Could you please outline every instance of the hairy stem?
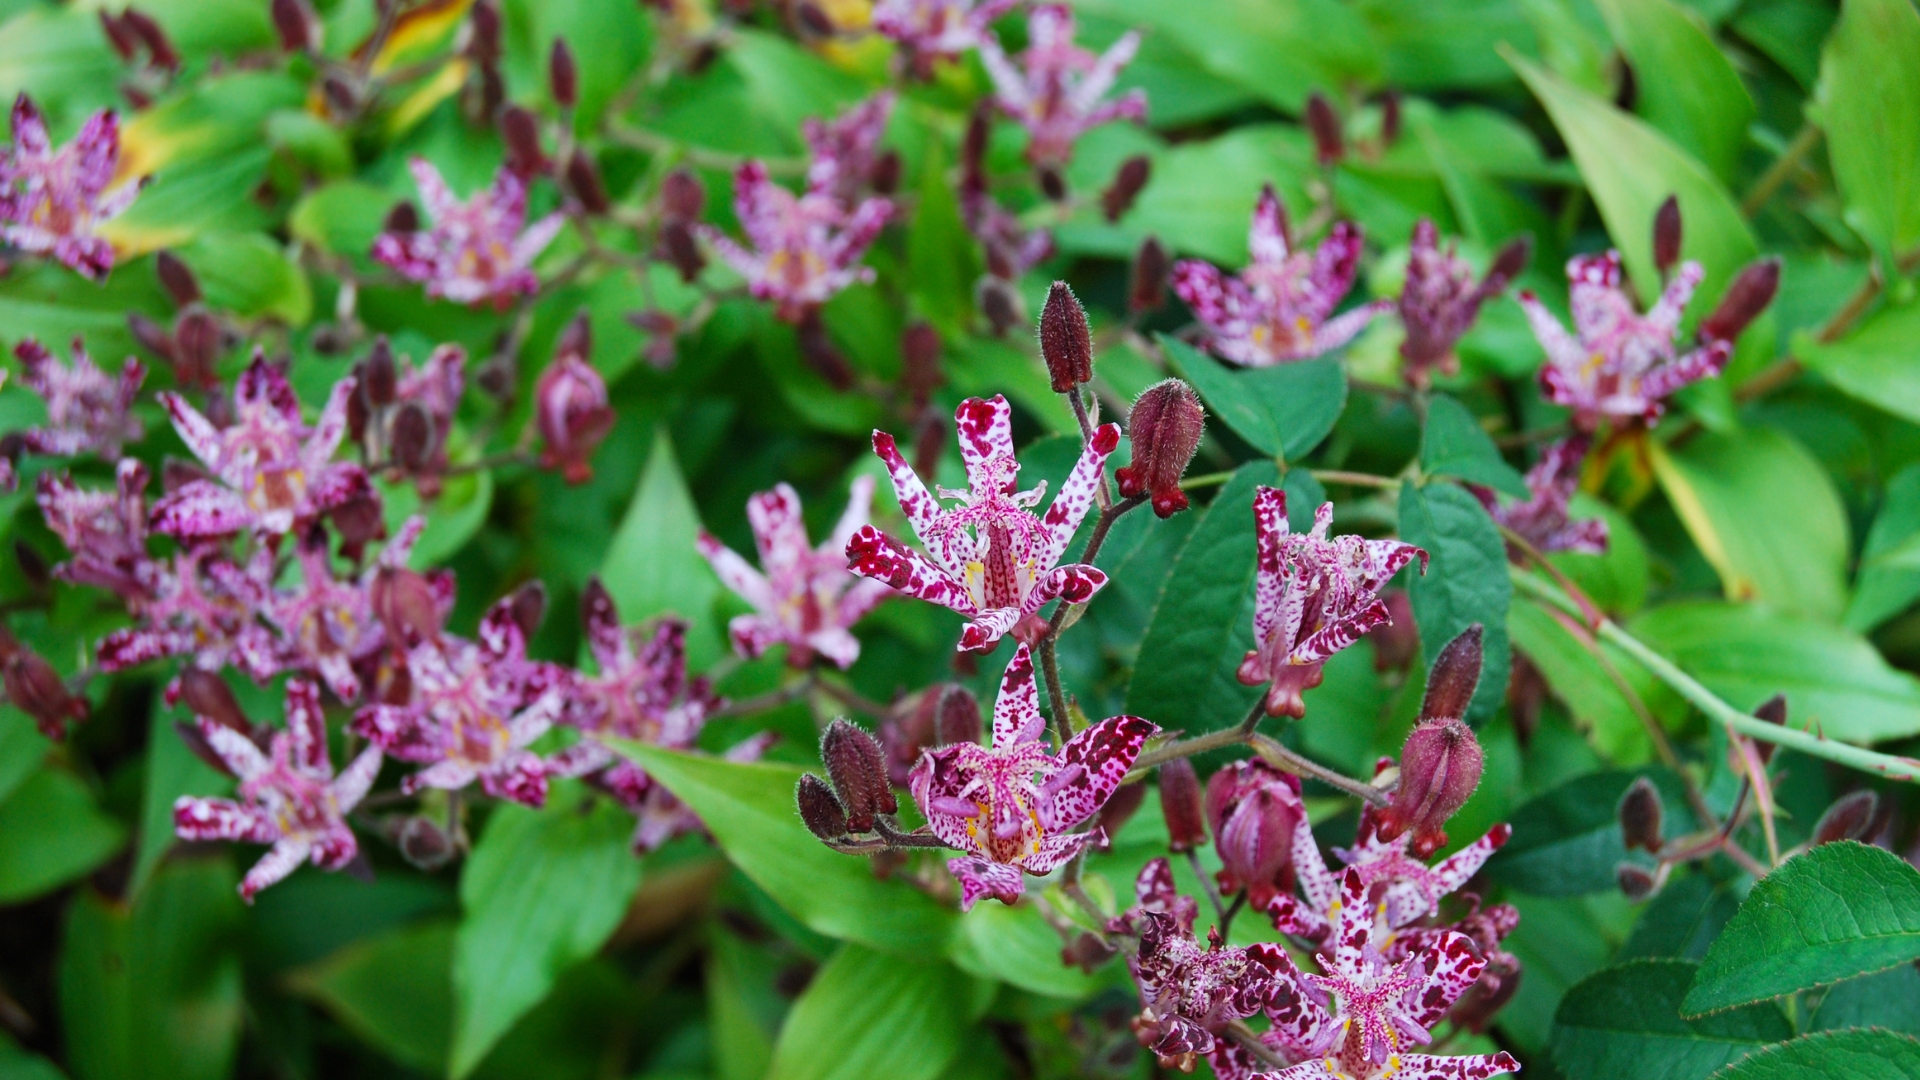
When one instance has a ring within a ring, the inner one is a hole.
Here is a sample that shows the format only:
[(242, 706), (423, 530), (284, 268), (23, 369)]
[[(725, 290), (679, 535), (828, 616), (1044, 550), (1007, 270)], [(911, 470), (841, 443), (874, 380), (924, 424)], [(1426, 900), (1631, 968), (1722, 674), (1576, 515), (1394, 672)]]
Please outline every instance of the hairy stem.
[(1388, 806), (1392, 799), (1386, 790), (1335, 771), (1294, 752), (1270, 737), (1257, 733), (1249, 736), (1248, 741), (1263, 759), (1276, 768), (1304, 777), (1314, 779), (1380, 807)]

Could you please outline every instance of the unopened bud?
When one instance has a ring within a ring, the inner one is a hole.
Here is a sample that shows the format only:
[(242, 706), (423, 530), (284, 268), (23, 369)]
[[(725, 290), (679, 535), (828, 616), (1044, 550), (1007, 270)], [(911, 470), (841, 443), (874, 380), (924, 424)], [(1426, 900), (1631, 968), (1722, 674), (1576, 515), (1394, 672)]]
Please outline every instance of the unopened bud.
[(409, 817), (400, 827), (396, 845), (405, 860), (417, 868), (429, 871), (445, 866), (453, 858), (454, 848), (451, 839), (440, 825), (425, 816)]
[(171, 360), (175, 354), (174, 342), (166, 329), (150, 317), (138, 312), (129, 312), (128, 317), (129, 331), (139, 346), (152, 353)]
[(1731, 283), (1713, 312), (1700, 324), (1699, 333), (1704, 340), (1733, 341), (1764, 311), (1776, 295), (1780, 281), (1781, 261), (1778, 257), (1770, 257), (1748, 264)]
[(176, 721), (173, 726), (181, 741), (192, 754), (201, 761), (220, 773), (231, 775), (232, 770), (214, 749), (198, 726), (189, 723)]
[(941, 690), (934, 718), (934, 744), (939, 746), (960, 744), (979, 745), (982, 736), (983, 720), (979, 702), (970, 690), (960, 684), (949, 684)]
[(694, 173), (687, 169), (681, 168), (669, 173), (661, 182), (659, 197), (663, 219), (690, 223), (699, 218), (703, 210), (707, 193), (705, 187)]
[(1327, 98), (1316, 90), (1309, 97), (1306, 103), (1304, 119), (1314, 141), (1317, 161), (1323, 166), (1337, 163), (1345, 156), (1344, 138), (1339, 119)]
[[(1785, 726), (1788, 714), (1788, 703), (1784, 694), (1777, 694), (1754, 709), (1753, 714), (1756, 718), (1778, 726)], [(1769, 761), (1776, 747), (1774, 743), (1757, 740), (1756, 749), (1763, 765)]]
[(395, 643), (404, 647), (426, 640), (438, 640), (441, 629), (441, 614), (439, 600), (429, 579), (416, 571), (384, 566), (376, 574), (369, 591), (373, 611)]
[(1635, 780), (1622, 797), (1617, 813), (1625, 846), (1628, 850), (1639, 848), (1656, 855), (1662, 846), (1663, 803), (1658, 790), (1648, 778), (1643, 776)]
[(843, 392), (850, 390), (857, 384), (856, 374), (850, 362), (834, 343), (816, 313), (810, 313), (798, 327), (797, 340), (802, 359), (834, 389)]
[(252, 726), (227, 683), (217, 672), (189, 665), (179, 675), (180, 698), (196, 718), (216, 724), (244, 735), (251, 734)]
[(1483, 765), (1483, 753), (1471, 729), (1455, 717), (1424, 721), (1409, 736), (1401, 753), (1400, 780), (1388, 807), (1378, 812), (1378, 838), (1389, 841), (1411, 830), (1413, 834), (1410, 850), (1419, 858), (1425, 858), (1447, 842), (1442, 826), (1470, 797), (1480, 781)]
[(507, 151), (507, 168), (518, 175), (525, 177), (546, 171), (549, 164), (542, 149), (538, 120), (532, 112), (519, 105), (509, 105), (499, 113), (499, 126)]
[(1375, 671), (1382, 673), (1407, 670), (1418, 651), (1419, 645), (1418, 628), (1413, 616), (1409, 593), (1404, 590), (1394, 589), (1379, 595), (1388, 613), (1388, 619), (1367, 632), (1365, 637), (1373, 643), (1375, 652)]
[(1170, 266), (1170, 260), (1166, 249), (1155, 236), (1150, 235), (1142, 241), (1132, 265), (1128, 304), (1130, 312), (1137, 315), (1157, 310), (1164, 304), (1166, 296), (1166, 282)]
[(202, 309), (194, 309), (182, 314), (176, 323), (173, 334), (176, 373), (183, 384), (205, 388), (212, 388), (217, 381), (216, 365), (224, 346), (222, 329), (218, 320), (210, 313)]
[(1069, 189), (1063, 173), (1056, 168), (1049, 166), (1038, 169), (1037, 176), (1042, 195), (1052, 202), (1063, 202), (1067, 197)]
[(1389, 147), (1398, 140), (1402, 125), (1402, 111), (1400, 94), (1396, 91), (1389, 90), (1382, 97), (1381, 139), (1383, 144)]
[(12, 704), (33, 718), (40, 732), (51, 740), (64, 738), (66, 720), (83, 721), (90, 711), (87, 701), (70, 693), (60, 676), (44, 658), (25, 648), (19, 648), (7, 661), (4, 668), (5, 689)]
[(477, 62), (485, 66), (493, 65), (499, 59), (501, 52), (501, 15), (499, 7), (493, 0), (483, 0), (473, 6), (471, 14), (472, 34), (469, 45), (469, 55)]
[(1298, 779), (1282, 774), (1258, 759), (1238, 762), (1217, 771), (1206, 786), (1206, 813), (1223, 868), (1219, 875), (1222, 888), (1230, 891), (1245, 887), (1274, 888), (1292, 864), (1295, 830), (1306, 813), (1299, 797)]
[(1512, 241), (1501, 248), (1489, 268), (1486, 280), (1491, 291), (1495, 291), (1516, 280), (1526, 268), (1530, 260), (1532, 248), (1531, 238), (1523, 236)]
[(912, 464), (918, 476), (935, 476), (938, 472), (938, 465), (948, 441), (948, 431), (946, 422), (937, 411), (929, 409), (925, 411), (915, 431)]
[(592, 159), (583, 150), (576, 148), (569, 157), (565, 172), (568, 187), (584, 209), (590, 214), (599, 215), (607, 213), (611, 206), (598, 170)]
[(320, 27), (315, 13), (305, 0), (272, 0), (270, 14), (282, 47), (286, 52), (306, 52), (318, 46), (320, 39)]
[(1040, 350), (1049, 372), (1052, 390), (1057, 393), (1070, 393), (1078, 386), (1091, 380), (1093, 356), (1091, 331), (1085, 311), (1065, 281), (1055, 281), (1051, 287), (1039, 320), (1039, 335)]
[(997, 277), (988, 276), (981, 279), (976, 289), (976, 305), (988, 323), (994, 337), (1003, 337), (1023, 320), (1022, 306), (1018, 296), (1009, 283)]
[(329, 512), (329, 517), (340, 536), (344, 550), (358, 551), (368, 543), (384, 538), (386, 530), (381, 504), (377, 496), (361, 495), (351, 499)]
[(556, 355), (572, 356), (584, 360), (590, 358), (592, 350), (592, 327), (588, 311), (581, 309), (568, 323), (563, 329), (556, 343)]
[(1653, 226), (1653, 256), (1656, 268), (1664, 276), (1679, 262), (1682, 243), (1682, 224), (1680, 210), (1676, 195), (1669, 195), (1656, 211)]
[(885, 196), (893, 194), (898, 188), (902, 172), (902, 159), (896, 151), (888, 150), (876, 157), (869, 171), (868, 184), (876, 194)]
[(170, 251), (164, 249), (156, 254), (155, 269), (161, 283), (177, 307), (185, 307), (199, 301), (202, 295), (194, 274), (185, 263)]
[(389, 233), (406, 234), (418, 231), (420, 224), (418, 210), (410, 200), (402, 200), (394, 205), (388, 212), (383, 223), (383, 230)]
[(1204, 411), (1196, 391), (1179, 379), (1167, 379), (1147, 389), (1136, 400), (1129, 416), (1129, 435), (1132, 446), (1132, 462), (1116, 472), (1120, 493), (1127, 498), (1150, 496), (1155, 514), (1164, 519), (1190, 505), (1180, 484), (1204, 433)]
[(210, 479), (210, 475), (196, 463), (168, 456), (163, 463), (161, 473), (162, 489), (164, 493), (170, 494), (191, 483)]
[(1118, 954), (1117, 948), (1092, 932), (1082, 931), (1063, 947), (1061, 954), (1063, 964), (1077, 967), (1090, 974), (1105, 964)]
[(1652, 873), (1637, 864), (1624, 862), (1616, 867), (1616, 880), (1621, 891), (1630, 901), (1639, 902), (1651, 897), (1658, 887), (1657, 881)]
[(1474, 623), (1459, 634), (1443, 648), (1431, 667), (1419, 719), (1426, 720), (1465, 717), (1482, 672), (1484, 652), (1482, 624)]
[(796, 803), (803, 823), (819, 840), (828, 841), (849, 835), (849, 822), (846, 812), (826, 782), (816, 775), (808, 772), (800, 778), (796, 791)]
[(130, 28), (123, 24), (120, 19), (102, 8), (98, 13), (99, 21), (113, 51), (124, 61), (131, 61), (136, 54), (140, 42)]
[(513, 621), (521, 632), (523, 640), (531, 640), (544, 620), (549, 601), (547, 590), (542, 581), (536, 579), (527, 582), (518, 588), (510, 597), (508, 609)]
[(1109, 850), (1113, 839), (1140, 808), (1144, 801), (1148, 788), (1144, 781), (1118, 786), (1096, 816), (1095, 821), (1097, 829), (1104, 837), (1099, 850)]
[(16, 540), (14, 544), (15, 557), (23, 578), (32, 588), (41, 589), (51, 582), (51, 567), (43, 555), (35, 548), (23, 540)]
[(835, 792), (845, 810), (849, 829), (857, 833), (872, 831), (877, 815), (897, 812), (895, 795), (887, 778), (883, 751), (879, 743), (868, 733), (845, 719), (835, 719), (823, 733), (820, 750)]
[(1173, 852), (1190, 851), (1207, 843), (1208, 836), (1199, 781), (1190, 760), (1182, 758), (1162, 763), (1158, 768), (1161, 805), (1169, 837), (1168, 849)]
[(1101, 203), (1106, 220), (1110, 223), (1117, 222), (1132, 206), (1136, 198), (1148, 182), (1151, 175), (1151, 161), (1146, 155), (1134, 155), (1124, 160), (1117, 170), (1112, 181), (1101, 195)]
[(1819, 820), (1813, 831), (1810, 846), (1816, 846), (1842, 840), (1867, 841), (1872, 834), (1880, 802), (1878, 795), (1872, 790), (1862, 789), (1848, 794), (1831, 805)]
[(150, 65), (170, 71), (179, 71), (180, 57), (159, 23), (149, 16), (129, 6), (122, 13), (122, 24), (134, 34), (148, 50)]
[(432, 458), (434, 437), (432, 422), (425, 408), (416, 402), (407, 402), (400, 407), (393, 417), (389, 431), (389, 451), (394, 464), (404, 473), (416, 473), (423, 469)]
[(381, 334), (375, 341), (361, 372), (361, 385), (365, 392), (368, 404), (376, 408), (383, 408), (393, 403), (397, 395), (397, 369), (394, 355), (387, 337)]
[(360, 104), (360, 94), (352, 83), (339, 74), (329, 74), (322, 81), (322, 92), (332, 110), (336, 114), (349, 116), (357, 112)]
[(938, 330), (924, 321), (910, 324), (902, 333), (901, 346), (903, 361), (901, 381), (902, 387), (916, 406), (924, 406), (933, 391), (945, 381), (941, 366), (942, 344)]
[(574, 56), (563, 38), (556, 38), (549, 56), (549, 82), (553, 99), (562, 109), (570, 109), (576, 106), (578, 101), (578, 69)]
[(796, 8), (797, 21), (801, 29), (812, 36), (821, 37), (830, 37), (836, 35), (837, 29), (830, 15), (819, 4), (806, 0)]
[[(560, 469), (568, 483), (583, 483), (592, 476), (591, 458), (611, 430), (615, 416), (610, 404), (604, 379), (579, 351), (567, 351), (567, 337), (563, 334), (562, 347), (536, 384), (534, 398), (535, 423), (545, 442), (541, 461), (544, 467)], [(582, 339), (575, 344), (584, 349), (586, 342)]]
[(684, 283), (691, 284), (699, 277), (706, 264), (705, 256), (701, 251), (689, 224), (683, 221), (666, 221), (661, 227), (659, 234), (659, 245), (668, 262), (678, 271)]

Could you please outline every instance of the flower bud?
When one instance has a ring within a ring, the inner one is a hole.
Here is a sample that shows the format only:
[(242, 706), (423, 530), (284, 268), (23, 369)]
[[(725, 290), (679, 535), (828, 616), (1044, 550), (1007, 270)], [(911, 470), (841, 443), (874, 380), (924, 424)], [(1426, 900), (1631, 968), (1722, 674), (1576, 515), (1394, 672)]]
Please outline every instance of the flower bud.
[(550, 53), (549, 62), (549, 82), (553, 99), (562, 109), (570, 109), (576, 106), (578, 101), (578, 69), (574, 56), (563, 38), (556, 37)]
[(454, 846), (451, 839), (440, 825), (425, 816), (414, 816), (407, 819), (400, 827), (396, 842), (399, 852), (408, 863), (422, 870), (432, 871), (446, 865), (454, 855)]
[(185, 307), (200, 300), (202, 295), (194, 274), (186, 264), (170, 251), (163, 249), (157, 253), (155, 263), (156, 274), (177, 307)]
[(120, 19), (104, 9), (98, 11), (99, 21), (113, 51), (124, 61), (132, 61), (137, 51), (139, 42), (131, 28), (123, 24)]
[[(1785, 726), (1788, 713), (1788, 703), (1784, 694), (1776, 694), (1753, 710), (1753, 714), (1756, 718), (1778, 726)], [(1773, 742), (1757, 741), (1756, 749), (1763, 765), (1769, 761), (1776, 747)]]
[(1090, 974), (1105, 964), (1118, 954), (1118, 949), (1101, 937), (1087, 931), (1082, 931), (1069, 942), (1060, 952), (1063, 965), (1079, 967), (1083, 971)]
[(1095, 817), (1095, 824), (1102, 837), (1097, 846), (1100, 851), (1110, 850), (1112, 840), (1143, 804), (1148, 786), (1143, 782), (1134, 782), (1117, 788)]
[(321, 28), (315, 13), (306, 0), (272, 0), (270, 7), (271, 18), (283, 49), (288, 52), (305, 52), (317, 48), (321, 40)]
[(1622, 797), (1617, 811), (1625, 846), (1629, 850), (1639, 848), (1656, 855), (1662, 847), (1663, 804), (1659, 792), (1648, 778), (1643, 776), (1635, 780)]
[(1490, 292), (1496, 292), (1519, 278), (1529, 264), (1532, 251), (1531, 238), (1524, 236), (1511, 241), (1500, 249), (1489, 268), (1486, 278), (1486, 289)]
[(434, 449), (434, 433), (431, 418), (422, 405), (411, 401), (403, 404), (394, 415), (389, 428), (389, 450), (393, 463), (403, 472), (411, 474), (422, 471), (431, 460)]
[(1832, 804), (1819, 820), (1813, 831), (1810, 847), (1842, 840), (1867, 841), (1876, 830), (1880, 801), (1876, 793), (1866, 788), (1848, 794)]
[(1652, 873), (1637, 864), (1624, 862), (1616, 867), (1616, 879), (1621, 892), (1631, 901), (1638, 902), (1649, 898), (1658, 889), (1658, 882)]
[(1328, 99), (1316, 90), (1309, 97), (1306, 103), (1304, 119), (1315, 143), (1316, 159), (1322, 166), (1334, 164), (1341, 160), (1345, 155), (1344, 137), (1339, 119)]
[(992, 334), (996, 337), (1003, 337), (1024, 319), (1023, 309), (1017, 293), (1009, 283), (997, 277), (988, 276), (981, 279), (976, 287), (976, 305), (988, 323)]
[(139, 346), (150, 352), (170, 360), (175, 357), (175, 344), (165, 328), (151, 318), (139, 312), (130, 312), (127, 318), (129, 330)]
[(1423, 720), (1464, 717), (1476, 689), (1483, 665), (1483, 626), (1476, 622), (1459, 634), (1443, 648), (1430, 669), (1426, 690), (1419, 716)]
[(361, 495), (351, 499), (329, 512), (330, 519), (341, 538), (343, 551), (351, 557), (368, 543), (386, 537), (386, 531), (382, 507), (378, 497), (373, 495)]
[(409, 200), (402, 200), (391, 207), (383, 221), (383, 230), (390, 233), (403, 234), (417, 232), (420, 224), (417, 207)]
[(1151, 161), (1146, 155), (1134, 155), (1124, 160), (1117, 170), (1112, 181), (1101, 195), (1101, 203), (1105, 218), (1110, 223), (1117, 222), (1132, 206), (1138, 195), (1148, 182), (1151, 175)]
[(690, 222), (697, 220), (702, 213), (707, 193), (705, 187), (696, 175), (686, 168), (681, 168), (669, 173), (661, 182), (659, 197), (663, 219), (671, 221)]
[(938, 476), (938, 464), (948, 442), (948, 429), (946, 420), (939, 415), (938, 410), (925, 411), (916, 429), (914, 437), (914, 452), (912, 464), (918, 476)]
[(1377, 812), (1377, 837), (1390, 841), (1411, 830), (1413, 834), (1410, 849), (1416, 857), (1425, 858), (1447, 842), (1442, 826), (1469, 798), (1479, 783), (1483, 766), (1483, 753), (1471, 729), (1459, 720), (1451, 717), (1422, 722), (1409, 736), (1401, 752), (1400, 779), (1389, 806)]
[(1140, 245), (1132, 266), (1128, 303), (1130, 312), (1137, 315), (1157, 310), (1164, 304), (1170, 261), (1167, 251), (1155, 236), (1149, 235)]
[(365, 393), (367, 403), (374, 408), (383, 408), (393, 403), (397, 396), (397, 370), (394, 355), (387, 338), (384, 334), (376, 338), (361, 371), (360, 384)]
[(420, 641), (440, 639), (442, 615), (439, 600), (429, 579), (416, 571), (383, 566), (376, 573), (370, 588), (370, 598), (373, 611), (397, 646), (408, 647)]
[(329, 74), (322, 81), (322, 92), (332, 112), (338, 116), (351, 116), (358, 112), (362, 95), (352, 82), (338, 74)]
[(1409, 594), (1404, 590), (1396, 589), (1381, 593), (1380, 598), (1388, 612), (1388, 620), (1368, 631), (1364, 636), (1373, 643), (1375, 651), (1375, 668), (1377, 672), (1404, 671), (1408, 668), (1418, 651), (1419, 641), (1417, 625), (1414, 619)]
[(684, 221), (667, 221), (661, 227), (659, 234), (659, 246), (666, 259), (679, 273), (684, 283), (691, 284), (699, 277), (706, 264), (705, 256), (701, 251), (690, 226)]
[(985, 190), (985, 160), (991, 133), (991, 127), (994, 110), (991, 101), (980, 100), (970, 114), (967, 127), (963, 136), (960, 158), (963, 190), (969, 187)]
[(531, 640), (544, 620), (549, 601), (548, 593), (543, 582), (536, 579), (523, 584), (511, 594), (508, 609), (513, 621), (521, 632), (523, 640)]
[(1145, 390), (1134, 403), (1129, 418), (1129, 435), (1132, 445), (1132, 463), (1116, 471), (1120, 493), (1127, 499), (1150, 495), (1155, 514), (1164, 519), (1190, 505), (1180, 483), (1204, 433), (1204, 410), (1194, 389), (1178, 379), (1167, 379)]
[(39, 553), (37, 549), (23, 540), (15, 540), (14, 545), (15, 558), (23, 578), (29, 586), (37, 590), (46, 587), (51, 581), (51, 567), (44, 556)]
[(863, 833), (872, 830), (877, 815), (897, 812), (895, 795), (887, 778), (883, 751), (878, 742), (864, 730), (844, 719), (836, 719), (826, 728), (821, 741), (821, 755), (834, 789), (846, 811), (848, 827), (854, 832)]
[(903, 360), (901, 384), (916, 407), (925, 407), (933, 390), (945, 382), (941, 366), (942, 342), (937, 330), (923, 320), (907, 325), (901, 336), (901, 351)]
[(195, 757), (220, 773), (232, 776), (232, 770), (213, 748), (198, 726), (189, 723), (176, 721), (173, 726), (180, 740)]
[(875, 194), (886, 196), (891, 195), (898, 189), (902, 172), (902, 160), (897, 151), (887, 150), (875, 158), (869, 170), (868, 183)]
[(163, 493), (170, 494), (191, 483), (210, 479), (210, 475), (195, 462), (190, 462), (169, 456), (163, 463), (161, 473)]
[(180, 66), (180, 57), (159, 23), (149, 16), (129, 6), (122, 13), (122, 25), (132, 32), (147, 49), (151, 66), (177, 73)]
[(826, 782), (816, 775), (808, 772), (800, 778), (796, 791), (796, 802), (803, 824), (820, 840), (829, 841), (848, 835), (850, 830), (846, 812)]
[(1402, 123), (1401, 99), (1398, 92), (1390, 90), (1382, 96), (1381, 138), (1383, 145), (1390, 146), (1397, 141), (1401, 131)]
[(1714, 310), (1699, 326), (1699, 335), (1706, 340), (1734, 341), (1772, 301), (1778, 289), (1782, 261), (1776, 256), (1758, 260), (1747, 265), (1730, 285)]
[(970, 690), (960, 684), (947, 684), (941, 689), (934, 717), (934, 745), (939, 746), (959, 744), (979, 745), (983, 730), (983, 718), (978, 700)]
[(1653, 226), (1653, 256), (1656, 267), (1662, 275), (1666, 274), (1679, 262), (1682, 243), (1682, 221), (1676, 195), (1669, 195), (1656, 211)]
[(1056, 168), (1048, 166), (1037, 169), (1037, 177), (1042, 194), (1050, 202), (1063, 202), (1068, 194), (1068, 187), (1064, 175)]
[(809, 35), (816, 37), (832, 37), (837, 33), (837, 29), (830, 15), (820, 5), (809, 0), (803, 0), (794, 11), (800, 28)]
[(64, 737), (65, 722), (70, 719), (76, 722), (86, 719), (89, 713), (87, 700), (70, 693), (60, 676), (44, 658), (24, 647), (20, 647), (6, 660), (3, 673), (7, 696), (13, 705), (33, 718), (40, 732), (48, 738), (58, 740)]
[(252, 733), (252, 725), (239, 704), (227, 682), (216, 672), (189, 665), (181, 673), (178, 680), (181, 698), (196, 718), (214, 723), (244, 735)]
[(853, 389), (857, 382), (857, 375), (850, 362), (834, 343), (816, 311), (809, 311), (797, 329), (797, 342), (802, 359), (836, 391), (844, 392)]
[(217, 319), (204, 309), (194, 309), (181, 314), (175, 325), (173, 335), (176, 377), (184, 385), (210, 389), (218, 384), (216, 365), (224, 346), (222, 329)]
[(598, 170), (592, 159), (581, 149), (576, 148), (568, 158), (565, 173), (568, 188), (588, 213), (598, 215), (607, 214), (611, 206)]
[(497, 62), (501, 53), (501, 14), (498, 5), (492, 0), (482, 0), (473, 7), (470, 18), (471, 34), (468, 51), (471, 58), (484, 66)]
[(499, 126), (507, 151), (506, 167), (523, 178), (547, 171), (549, 163), (542, 150), (538, 119), (528, 110), (518, 105), (509, 105), (499, 113)]
[(1158, 768), (1161, 805), (1169, 837), (1169, 851), (1185, 853), (1205, 844), (1208, 838), (1200, 785), (1190, 760), (1182, 758), (1163, 763)]
[(1039, 335), (1040, 350), (1049, 372), (1052, 389), (1057, 393), (1066, 393), (1091, 380), (1093, 355), (1091, 333), (1085, 311), (1065, 281), (1055, 281), (1051, 287), (1039, 320)]
[(548, 468), (560, 468), (569, 484), (583, 483), (592, 476), (590, 459), (611, 429), (614, 419), (603, 378), (578, 353), (563, 350), (542, 374), (535, 388), (535, 421), (545, 443), (541, 464)]
[[(1291, 869), (1295, 831), (1304, 817), (1297, 779), (1279, 772), (1258, 759), (1238, 762), (1215, 773), (1207, 783), (1205, 808), (1223, 867), (1218, 876), (1223, 889), (1230, 891), (1246, 888), (1270, 892), (1280, 887), (1283, 873)], [(1250, 903), (1262, 899), (1249, 895)]]

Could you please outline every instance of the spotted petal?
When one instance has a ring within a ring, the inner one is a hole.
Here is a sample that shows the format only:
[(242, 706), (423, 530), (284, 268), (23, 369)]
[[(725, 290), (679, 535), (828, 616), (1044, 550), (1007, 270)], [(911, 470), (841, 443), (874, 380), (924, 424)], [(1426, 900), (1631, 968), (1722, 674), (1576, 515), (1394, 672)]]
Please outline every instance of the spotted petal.
[(1090, 817), (1103, 806), (1131, 768), (1149, 738), (1159, 731), (1158, 725), (1137, 716), (1122, 715), (1106, 719), (1081, 732), (1066, 744), (1060, 755), (1063, 773), (1078, 770), (1078, 778), (1056, 790), (1051, 800), (1043, 800), (1040, 809), (1043, 828), (1052, 831), (1069, 828)]

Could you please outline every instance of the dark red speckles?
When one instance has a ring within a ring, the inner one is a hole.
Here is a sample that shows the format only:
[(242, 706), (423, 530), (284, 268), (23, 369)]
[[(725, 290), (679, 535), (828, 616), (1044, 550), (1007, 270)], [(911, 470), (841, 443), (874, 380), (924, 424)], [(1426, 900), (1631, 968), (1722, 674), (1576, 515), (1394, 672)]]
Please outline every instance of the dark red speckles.
[(1096, 452), (1103, 455), (1112, 453), (1117, 447), (1120, 436), (1119, 426), (1115, 424), (1109, 423), (1103, 425), (1095, 431), (1091, 444)]

